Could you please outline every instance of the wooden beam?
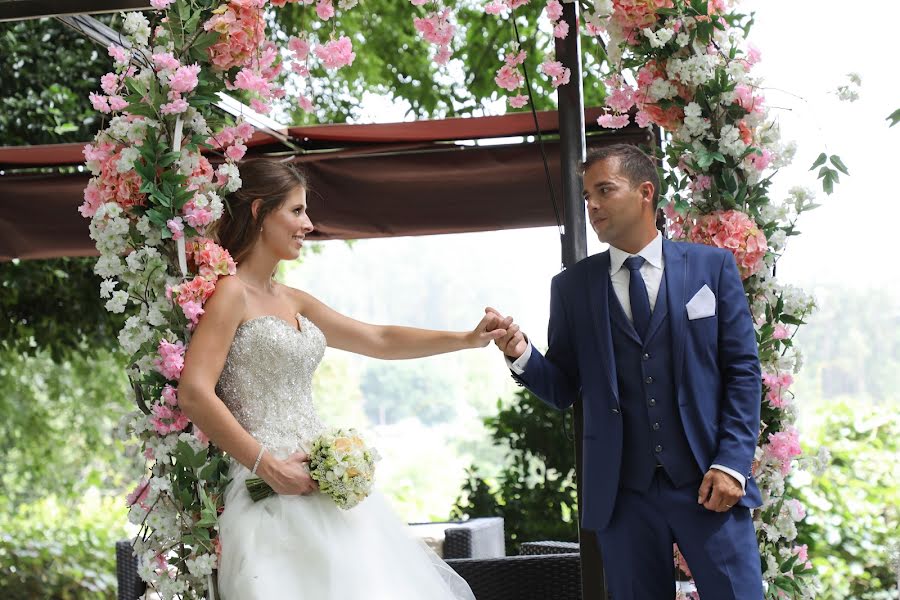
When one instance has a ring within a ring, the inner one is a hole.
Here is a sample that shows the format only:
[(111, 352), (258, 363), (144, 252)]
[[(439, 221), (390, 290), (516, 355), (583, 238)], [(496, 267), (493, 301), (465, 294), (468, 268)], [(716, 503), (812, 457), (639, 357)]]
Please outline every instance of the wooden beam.
[(151, 9), (149, 0), (69, 0), (62, 2), (51, 0), (0, 0), (0, 22), (22, 20), (79, 14), (102, 13)]

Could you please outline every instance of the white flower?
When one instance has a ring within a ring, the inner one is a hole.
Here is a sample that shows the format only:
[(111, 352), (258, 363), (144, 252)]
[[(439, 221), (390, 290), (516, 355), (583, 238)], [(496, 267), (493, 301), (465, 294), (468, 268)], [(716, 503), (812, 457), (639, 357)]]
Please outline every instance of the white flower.
[(241, 187), (242, 183), (239, 172), (238, 167), (231, 163), (223, 163), (218, 167), (217, 172), (228, 178), (225, 188), (226, 192), (230, 193), (235, 191)]
[(212, 214), (213, 220), (218, 220), (222, 215), (224, 210), (224, 206), (221, 198), (214, 192), (208, 192), (209, 204), (209, 208)]
[(725, 124), (722, 128), (718, 142), (719, 149), (723, 154), (738, 158), (745, 152), (747, 146), (740, 137), (740, 131), (731, 124)]
[(652, 103), (662, 99), (674, 97), (678, 92), (677, 88), (669, 81), (661, 78), (656, 78), (651, 84), (648, 91), (648, 98)]
[(189, 572), (196, 577), (204, 577), (211, 574), (216, 565), (216, 556), (213, 554), (205, 554), (192, 558), (185, 559), (185, 563)]
[(128, 13), (124, 21), (123, 26), (124, 30), (132, 36), (137, 45), (144, 46), (148, 43), (151, 31), (149, 22), (143, 14), (137, 11)]
[(688, 33), (682, 32), (677, 35), (676, 40), (676, 44), (680, 47), (684, 47), (689, 43), (690, 37)]
[(123, 290), (117, 290), (112, 293), (112, 298), (108, 300), (105, 306), (108, 311), (114, 313), (123, 313), (125, 309), (128, 299), (128, 293)]
[(116, 164), (116, 168), (119, 173), (124, 173), (133, 170), (135, 161), (140, 157), (140, 151), (134, 147), (130, 146), (125, 148), (121, 151), (120, 158)]
[(100, 298), (110, 298), (117, 284), (117, 281), (110, 279), (106, 279), (101, 282), (100, 291)]

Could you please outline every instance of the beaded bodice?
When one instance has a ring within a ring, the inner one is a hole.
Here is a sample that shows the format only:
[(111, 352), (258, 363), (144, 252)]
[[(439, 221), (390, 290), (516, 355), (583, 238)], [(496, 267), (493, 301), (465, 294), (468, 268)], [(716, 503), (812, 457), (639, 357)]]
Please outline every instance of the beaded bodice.
[(310, 320), (298, 315), (301, 325), (300, 331), (277, 316), (262, 316), (244, 322), (237, 329), (216, 388), (217, 393), (243, 427), (261, 443), (270, 448), (298, 449), (308, 447), (308, 442), (322, 432), (324, 425), (315, 410), (312, 397), (312, 380), (314, 372), (323, 357), (326, 344), (325, 336)]

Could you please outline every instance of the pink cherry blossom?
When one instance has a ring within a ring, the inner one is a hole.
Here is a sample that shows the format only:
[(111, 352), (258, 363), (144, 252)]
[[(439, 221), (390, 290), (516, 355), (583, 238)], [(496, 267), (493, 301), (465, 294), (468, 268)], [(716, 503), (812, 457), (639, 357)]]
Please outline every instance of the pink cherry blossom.
[(569, 69), (563, 66), (561, 62), (557, 61), (552, 61), (548, 59), (540, 65), (540, 70), (546, 75), (552, 78), (551, 83), (552, 87), (557, 88), (562, 85), (565, 85), (569, 83), (571, 73)]
[(288, 42), (288, 48), (295, 54), (295, 58), (300, 61), (306, 60), (310, 51), (310, 45), (308, 41), (304, 39), (292, 36)]
[(410, 0), (411, 4), (414, 6), (424, 6), (430, 0)]
[(433, 13), (425, 18), (414, 18), (414, 25), (417, 31), (421, 33), (426, 40), (435, 45), (449, 45), (453, 38), (456, 28), (449, 20), (450, 12), (446, 9), (437, 13)]
[(232, 160), (236, 161), (240, 161), (246, 153), (247, 147), (243, 144), (235, 144), (228, 147), (226, 151), (226, 156)]
[(161, 398), (169, 405), (174, 407), (178, 405), (177, 394), (177, 388), (167, 383), (163, 388), (161, 395)]
[(487, 4), (484, 9), (486, 14), (493, 15), (497, 15), (501, 13), (507, 6), (500, 0), (493, 0)]
[(439, 65), (443, 65), (447, 63), (452, 55), (452, 50), (449, 46), (443, 45), (445, 46), (439, 46), (439, 50), (435, 55), (433, 59), (435, 63)]
[(782, 323), (777, 323), (772, 334), (773, 339), (780, 340), (786, 339), (790, 337), (790, 332), (786, 325)]
[(512, 67), (514, 67), (520, 64), (524, 64), (527, 57), (527, 52), (524, 50), (520, 50), (518, 53), (512, 52), (506, 54), (504, 59), (506, 64)]
[(89, 99), (94, 109), (102, 113), (106, 114), (110, 113), (112, 109), (109, 104), (107, 96), (100, 95), (92, 92), (89, 95)]
[(118, 76), (114, 73), (107, 73), (101, 77), (101, 87), (104, 92), (109, 95), (115, 95), (117, 91), (119, 83)]
[(184, 362), (184, 355), (185, 347), (183, 342), (179, 340), (173, 344), (164, 338), (159, 342), (158, 351), (158, 357), (154, 362), (154, 367), (166, 378), (172, 380), (179, 380)]
[(518, 8), (527, 4), (531, 0), (508, 0), (509, 8), (514, 10), (514, 9)]
[(560, 21), (555, 24), (554, 30), (554, 36), (557, 38), (564, 39), (567, 37), (569, 30), (569, 24), (565, 21)]
[(262, 100), (257, 98), (250, 99), (250, 105), (253, 110), (262, 114), (268, 114), (272, 111), (272, 106)]
[(796, 428), (792, 427), (787, 430), (769, 434), (768, 437), (768, 442), (764, 447), (764, 453), (769, 456), (777, 460), (781, 461), (781, 471), (783, 475), (787, 475), (791, 469), (791, 462), (794, 457), (799, 456), (802, 452), (799, 441), (799, 437)]
[(269, 82), (258, 74), (247, 68), (244, 68), (240, 70), (235, 78), (234, 84), (236, 88), (256, 92), (265, 96), (269, 91)]
[(316, 56), (321, 60), (326, 68), (331, 68), (335, 69), (352, 64), (356, 56), (352, 49), (352, 43), (350, 38), (342, 35), (339, 39), (330, 41), (323, 45), (316, 47), (315, 52)]
[(196, 63), (191, 65), (179, 67), (169, 79), (169, 85), (172, 90), (182, 93), (187, 93), (193, 90), (198, 84), (198, 75), (200, 71), (200, 66)]
[(787, 405), (788, 401), (785, 395), (788, 389), (794, 382), (793, 376), (789, 373), (776, 374), (765, 372), (762, 376), (762, 381), (767, 389), (766, 398), (771, 406), (775, 408), (783, 408)]
[(552, 21), (558, 21), (562, 16), (563, 12), (563, 8), (558, 0), (549, 0), (546, 5), (545, 12), (548, 19)]
[(528, 102), (527, 96), (520, 94), (508, 98), (509, 105), (513, 108), (521, 108), (525, 106)]
[(524, 78), (517, 68), (512, 67), (508, 64), (504, 64), (497, 72), (495, 78), (495, 83), (500, 87), (509, 91), (513, 91), (520, 87), (524, 83)]
[(298, 105), (306, 112), (310, 112), (310, 113), (314, 111), (314, 107), (312, 102), (310, 98), (304, 95), (300, 95), (298, 99)]
[(111, 110), (116, 112), (121, 111), (128, 107), (129, 103), (125, 99), (120, 96), (115, 95), (109, 98), (109, 103)]
[(181, 65), (179, 61), (169, 52), (162, 53), (157, 53), (152, 55), (152, 59), (157, 69), (161, 70), (165, 69), (174, 70), (178, 69)]
[(181, 217), (176, 217), (166, 221), (167, 227), (172, 234), (172, 239), (177, 240), (183, 238), (184, 225), (182, 221)]
[(636, 124), (640, 127), (645, 128), (651, 125), (653, 121), (651, 115), (647, 112), (643, 110), (639, 110), (635, 115), (635, 120)]
[(316, 7), (316, 12), (319, 18), (326, 21), (333, 17), (335, 13), (333, 5), (331, 0), (318, 0)]
[(137, 503), (145, 509), (150, 508), (143, 503), (149, 493), (149, 482), (146, 477), (145, 477), (140, 480), (136, 486), (126, 497), (127, 506), (131, 507)]
[(164, 104), (160, 106), (160, 111), (162, 115), (173, 114), (179, 114), (185, 112), (189, 106), (187, 102), (183, 99), (179, 98), (169, 103)]
[(248, 122), (244, 121), (235, 127), (237, 137), (247, 140), (253, 136), (255, 132), (255, 128)]
[(123, 63), (123, 64), (128, 62), (128, 57), (124, 49), (119, 46), (112, 44), (108, 48), (108, 52), (109, 56), (113, 58), (117, 63)]
[(611, 114), (605, 114), (598, 117), (597, 122), (600, 126), (611, 129), (617, 129), (625, 127), (630, 123), (628, 114), (622, 114), (618, 115), (609, 113)]
[(158, 10), (168, 10), (169, 6), (174, 0), (149, 0), (152, 7)]

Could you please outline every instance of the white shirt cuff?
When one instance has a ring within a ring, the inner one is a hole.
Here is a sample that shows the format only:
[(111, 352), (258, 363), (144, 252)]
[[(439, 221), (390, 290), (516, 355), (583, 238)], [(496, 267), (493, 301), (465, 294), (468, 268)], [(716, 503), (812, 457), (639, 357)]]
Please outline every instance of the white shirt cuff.
[(727, 467), (718, 464), (714, 464), (710, 467), (722, 471), (736, 479), (741, 485), (743, 491), (746, 493), (746, 480), (744, 476), (736, 471)]
[(508, 368), (517, 375), (523, 374), (532, 353), (532, 345), (530, 340), (526, 349), (520, 357), (513, 361), (508, 357), (505, 356)]

